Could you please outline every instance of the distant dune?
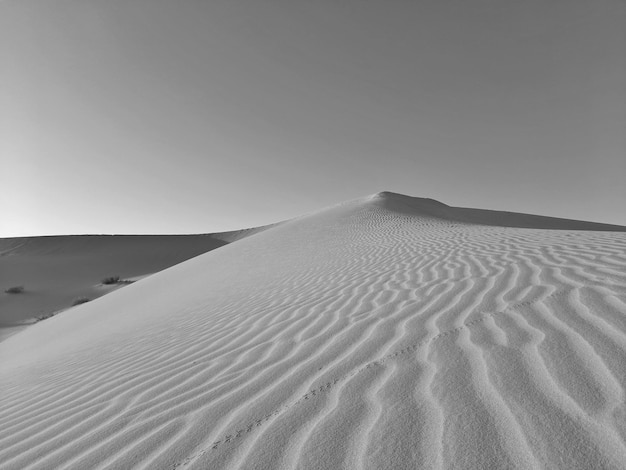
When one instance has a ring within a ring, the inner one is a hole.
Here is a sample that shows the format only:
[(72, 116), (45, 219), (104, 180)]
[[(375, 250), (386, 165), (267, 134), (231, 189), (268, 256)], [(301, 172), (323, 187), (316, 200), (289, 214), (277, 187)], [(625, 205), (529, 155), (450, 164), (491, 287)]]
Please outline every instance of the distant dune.
[[(0, 334), (0, 341), (27, 325), (31, 324), (39, 317), (44, 317), (66, 309), (78, 298), (94, 299), (128, 284), (123, 282), (105, 285), (101, 281), (106, 278), (118, 276), (123, 281), (133, 281), (164, 269), (206, 252), (264, 229), (260, 228), (202, 235), (97, 235), (0, 238)], [(24, 286), (24, 293), (17, 295), (4, 294), (5, 289), (16, 286)]]
[[(340, 204), (257, 232), (192, 240), (198, 250), (236, 240), (35, 324), (0, 342), (0, 468), (5, 469), (434, 469), (622, 469), (626, 458), (626, 228), (523, 214), (451, 207), (436, 201), (385, 192)], [(58, 254), (57, 266), (71, 266), (71, 252), (101, 260), (114, 250), (104, 245), (96, 256), (88, 237), (64, 237), (65, 249), (20, 245), (4, 251), (1, 261), (21, 257), (41, 270), (41, 283), (57, 271), (44, 261)], [(108, 274), (129, 277), (156, 272), (156, 261), (146, 253), (146, 265), (136, 272), (105, 264), (83, 281), (85, 288), (98, 289), (97, 281)], [(121, 245), (137, 241), (136, 254), (157, 239), (118, 239)], [(105, 237), (96, 237), (93, 245), (105, 244)]]

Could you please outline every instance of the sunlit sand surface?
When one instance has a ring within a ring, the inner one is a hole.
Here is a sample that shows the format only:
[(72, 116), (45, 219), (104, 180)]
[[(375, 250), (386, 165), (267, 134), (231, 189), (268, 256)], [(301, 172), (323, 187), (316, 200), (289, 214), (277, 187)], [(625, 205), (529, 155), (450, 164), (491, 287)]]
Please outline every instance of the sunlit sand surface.
[(516, 214), (452, 208), (431, 200), (381, 192), (301, 217), (220, 247), (24, 329), (0, 343), (0, 468), (5, 469), (373, 469), (621, 469), (626, 460), (626, 228)]

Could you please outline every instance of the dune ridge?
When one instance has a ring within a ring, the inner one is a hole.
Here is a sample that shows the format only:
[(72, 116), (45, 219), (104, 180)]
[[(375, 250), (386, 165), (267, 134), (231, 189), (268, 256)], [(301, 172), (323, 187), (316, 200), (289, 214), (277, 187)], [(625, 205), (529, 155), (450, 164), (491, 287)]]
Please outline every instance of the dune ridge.
[(511, 214), (497, 226), (500, 214), (457, 211), (435, 201), (380, 192), (298, 218), (194, 258), (16, 334), (0, 344), (0, 467), (8, 469), (80, 468), (267, 468), (300, 469), (505, 468), (622, 468), (626, 458), (626, 234), (589, 223)]

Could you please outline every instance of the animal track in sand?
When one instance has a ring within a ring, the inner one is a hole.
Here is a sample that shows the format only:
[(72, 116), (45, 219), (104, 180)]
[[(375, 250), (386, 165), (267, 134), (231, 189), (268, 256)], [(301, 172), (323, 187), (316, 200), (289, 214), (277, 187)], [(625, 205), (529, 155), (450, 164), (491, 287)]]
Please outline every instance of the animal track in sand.
[(213, 450), (217, 450), (221, 446), (232, 443), (285, 411), (295, 406), (303, 404), (328, 391), (339, 382), (344, 381), (370, 368), (380, 366), (389, 360), (413, 351), (430, 343), (435, 342), (469, 327), (483, 322), (488, 318), (544, 301), (550, 298), (557, 298), (567, 294), (567, 291), (557, 291), (542, 298), (515, 303), (503, 310), (491, 312), (479, 312), (477, 318), (460, 326), (441, 332), (433, 337), (407, 346), (399, 350), (390, 353), (376, 360), (370, 362), (351, 372), (335, 378), (316, 388), (312, 389), (290, 404), (286, 404), (261, 418), (253, 421), (246, 426), (233, 432), (214, 442), (209, 446), (182, 461), (176, 463), (170, 468), (175, 469), (181, 466), (185, 466), (200, 457)]

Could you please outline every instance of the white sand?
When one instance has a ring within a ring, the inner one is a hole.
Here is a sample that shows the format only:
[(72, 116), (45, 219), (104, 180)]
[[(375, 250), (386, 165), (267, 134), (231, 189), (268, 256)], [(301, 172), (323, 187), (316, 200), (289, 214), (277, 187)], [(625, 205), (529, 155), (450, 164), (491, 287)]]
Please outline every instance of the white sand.
[(573, 469), (617, 469), (626, 467), (626, 233), (601, 226), (520, 215), (456, 209), (432, 201), (382, 193), (299, 218), (192, 259), (26, 329), (0, 343), (0, 467), (4, 469), (177, 469), (416, 469), (497, 469), (520, 468)]

